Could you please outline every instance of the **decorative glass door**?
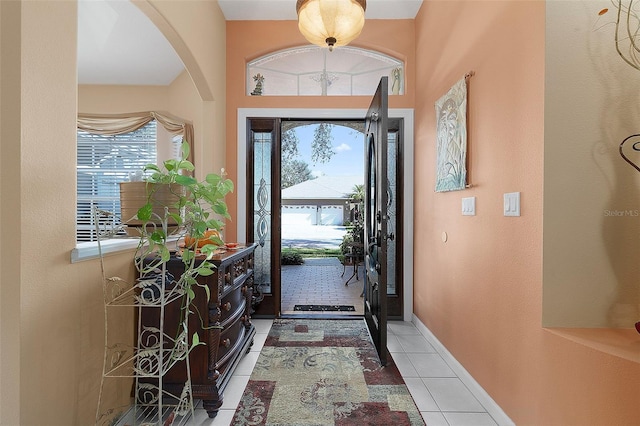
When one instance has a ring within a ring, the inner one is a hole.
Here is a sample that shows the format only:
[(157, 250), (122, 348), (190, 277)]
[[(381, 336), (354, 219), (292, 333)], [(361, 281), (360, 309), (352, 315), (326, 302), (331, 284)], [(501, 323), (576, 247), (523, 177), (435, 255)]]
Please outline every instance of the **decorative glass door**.
[(395, 236), (388, 231), (390, 218), (387, 212), (392, 196), (389, 183), (387, 162), (388, 152), (387, 142), (388, 110), (387, 78), (383, 76), (366, 115), (365, 126), (366, 150), (365, 173), (365, 263), (364, 316), (382, 366), (387, 364), (387, 297), (388, 266), (391, 260), (388, 256), (388, 241), (393, 240)]
[[(246, 241), (259, 243), (255, 253), (255, 268), (254, 272), (256, 287), (260, 289), (259, 297), (264, 299), (256, 307), (255, 316), (279, 316), (281, 307), (281, 268), (280, 261), (282, 237), (281, 232), (281, 193), (280, 189), (281, 173), (281, 133), (284, 120), (277, 118), (248, 118), (247, 123), (247, 225)], [(401, 318), (403, 309), (402, 226), (396, 224), (402, 216), (402, 119), (387, 119), (387, 142), (386, 155), (389, 159), (386, 175), (379, 182), (384, 182), (388, 219), (386, 223), (388, 234), (395, 236), (385, 241), (387, 254), (391, 260), (388, 264), (385, 273), (387, 280), (387, 314), (389, 318)], [(362, 120), (357, 127), (354, 120), (339, 120), (353, 126), (354, 130), (362, 131), (364, 127)]]
[(247, 218), (247, 242), (258, 242), (254, 257), (254, 287), (259, 289), (259, 304), (254, 307), (256, 315), (280, 315), (280, 262), (273, 259), (280, 259), (280, 217), (279, 213), (280, 197), (279, 152), (280, 148), (279, 139), (280, 119), (249, 119), (247, 167), (248, 177)]

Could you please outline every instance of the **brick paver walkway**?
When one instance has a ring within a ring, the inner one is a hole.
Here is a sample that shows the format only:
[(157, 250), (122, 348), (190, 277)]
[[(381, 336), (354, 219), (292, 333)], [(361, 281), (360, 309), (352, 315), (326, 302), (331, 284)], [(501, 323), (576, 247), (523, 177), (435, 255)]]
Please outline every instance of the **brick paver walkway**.
[[(346, 287), (345, 283), (353, 273), (353, 266), (347, 266), (343, 277), (343, 266), (337, 258), (325, 258), (323, 259), (306, 259), (304, 265), (283, 265), (281, 281), (282, 285), (282, 314), (294, 313), (294, 305), (353, 305), (357, 311), (351, 313), (357, 315), (363, 315), (363, 299), (361, 295), (363, 287), (363, 271), (360, 265), (359, 280), (352, 279)], [(348, 312), (328, 312), (328, 314), (348, 314)], [(316, 314), (320, 312), (312, 312)]]

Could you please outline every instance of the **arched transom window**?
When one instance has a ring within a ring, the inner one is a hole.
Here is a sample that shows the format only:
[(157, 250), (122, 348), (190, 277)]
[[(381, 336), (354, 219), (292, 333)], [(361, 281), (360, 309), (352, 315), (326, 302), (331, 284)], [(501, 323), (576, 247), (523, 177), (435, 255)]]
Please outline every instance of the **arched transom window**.
[(390, 56), (373, 51), (349, 46), (340, 47), (331, 52), (324, 48), (313, 46), (304, 46), (271, 53), (247, 63), (246, 74), (246, 94), (256, 96), (368, 96), (373, 95), (382, 76), (389, 76), (389, 94), (404, 94), (404, 63)]

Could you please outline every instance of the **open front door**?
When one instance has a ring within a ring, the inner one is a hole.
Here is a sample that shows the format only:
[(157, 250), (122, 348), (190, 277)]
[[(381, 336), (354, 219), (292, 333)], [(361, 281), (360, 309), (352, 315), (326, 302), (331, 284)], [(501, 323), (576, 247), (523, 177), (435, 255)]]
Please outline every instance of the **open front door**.
[(386, 365), (387, 359), (387, 266), (388, 258), (387, 254), (388, 242), (394, 236), (388, 234), (388, 224), (389, 216), (387, 211), (389, 198), (387, 173), (388, 93), (388, 77), (382, 77), (366, 116), (365, 123), (365, 179), (365, 276), (364, 309), (365, 319), (380, 359), (382, 365)]

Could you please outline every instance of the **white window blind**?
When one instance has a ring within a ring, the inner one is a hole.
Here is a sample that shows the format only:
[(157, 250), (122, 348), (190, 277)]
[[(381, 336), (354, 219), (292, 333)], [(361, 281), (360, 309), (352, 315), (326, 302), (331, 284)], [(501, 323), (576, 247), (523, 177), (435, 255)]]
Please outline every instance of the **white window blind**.
[(176, 135), (172, 138), (171, 143), (171, 154), (172, 158), (178, 159), (181, 158), (181, 149), (183, 141), (183, 135)]
[(157, 157), (156, 140), (157, 142), (156, 123), (155, 119), (142, 128), (128, 134), (111, 136), (92, 134), (82, 131), (77, 131), (77, 191), (76, 236), (77, 242), (87, 242), (96, 240), (93, 212), (94, 207), (112, 212), (119, 216), (120, 212), (119, 189), (119, 182), (128, 181), (131, 174), (142, 169), (147, 163), (156, 163)]

